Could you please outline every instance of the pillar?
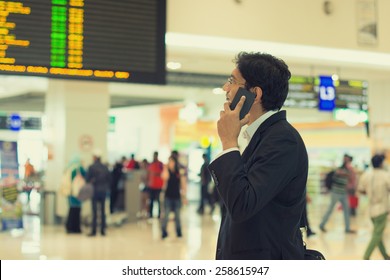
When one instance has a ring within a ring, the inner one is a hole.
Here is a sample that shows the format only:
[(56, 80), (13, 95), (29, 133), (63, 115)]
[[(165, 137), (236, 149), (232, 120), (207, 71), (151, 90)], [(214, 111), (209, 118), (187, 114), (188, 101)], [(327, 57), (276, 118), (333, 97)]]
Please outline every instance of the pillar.
[(372, 146), (372, 153), (381, 152), (386, 153), (386, 161), (389, 162), (390, 160), (390, 112), (388, 108), (390, 100), (390, 81), (370, 81), (369, 84), (368, 100), (369, 108), (369, 123), (370, 135)]
[(58, 193), (62, 175), (65, 168), (72, 157), (77, 154), (81, 157), (84, 166), (87, 167), (92, 163), (92, 154), (95, 149), (101, 150), (103, 156), (101, 160), (107, 159), (108, 110), (110, 105), (110, 101), (108, 89), (108, 83), (102, 82), (63, 80), (50, 79), (48, 87), (48, 91), (46, 95), (45, 112), (43, 123), (43, 129), (44, 139), (48, 152), (48, 157), (45, 180), (45, 191), (56, 193), (56, 214), (61, 217), (65, 217), (67, 213), (67, 199)]

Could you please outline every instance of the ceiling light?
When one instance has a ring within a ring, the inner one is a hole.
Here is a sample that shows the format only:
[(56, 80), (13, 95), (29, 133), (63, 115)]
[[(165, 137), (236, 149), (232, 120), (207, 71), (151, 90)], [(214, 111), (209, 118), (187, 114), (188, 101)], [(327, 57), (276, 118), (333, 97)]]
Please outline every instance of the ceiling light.
[(221, 88), (215, 88), (212, 90), (213, 94), (219, 95), (224, 94), (225, 94), (225, 91)]
[(167, 68), (171, 70), (177, 70), (181, 68), (181, 63), (177, 62), (168, 62), (167, 64)]

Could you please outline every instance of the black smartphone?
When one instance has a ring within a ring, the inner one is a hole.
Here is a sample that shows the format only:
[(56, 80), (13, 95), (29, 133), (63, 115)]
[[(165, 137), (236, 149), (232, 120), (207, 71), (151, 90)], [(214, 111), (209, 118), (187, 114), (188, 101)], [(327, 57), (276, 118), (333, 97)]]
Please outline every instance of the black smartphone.
[(240, 120), (243, 119), (250, 110), (251, 107), (255, 99), (256, 95), (253, 93), (241, 87), (239, 87), (237, 92), (230, 105), (230, 109), (233, 110), (234, 110), (237, 104), (240, 100), (241, 96), (243, 96), (243, 94), (246, 98), (242, 108), (241, 107), (240, 116)]

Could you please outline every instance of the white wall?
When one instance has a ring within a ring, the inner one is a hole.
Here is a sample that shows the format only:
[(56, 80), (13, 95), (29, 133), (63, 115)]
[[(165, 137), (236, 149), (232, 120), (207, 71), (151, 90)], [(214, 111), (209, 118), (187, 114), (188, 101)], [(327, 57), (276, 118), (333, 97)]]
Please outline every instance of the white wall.
[(172, 32), (207, 35), (234, 38), (258, 40), (339, 48), (366, 50), (384, 52), (390, 52), (390, 34), (387, 27), (390, 26), (390, 20), (388, 16), (390, 9), (390, 0), (377, 0), (378, 40), (377, 46), (369, 46), (359, 45), (357, 41), (357, 0), (331, 0), (334, 8), (332, 14), (326, 15), (323, 10), (323, 0), (242, 0), (240, 4), (233, 0), (196, 0), (169, 0), (167, 8), (167, 32)]
[(145, 158), (151, 161), (153, 152), (161, 149), (160, 144), (160, 131), (161, 127), (160, 123), (159, 106), (140, 106), (138, 107), (132, 107), (117, 109), (113, 109), (109, 110), (109, 115), (116, 117), (115, 132), (108, 132), (108, 158), (110, 163), (112, 163), (124, 156), (129, 157), (131, 153), (135, 154), (137, 159), (141, 160)]

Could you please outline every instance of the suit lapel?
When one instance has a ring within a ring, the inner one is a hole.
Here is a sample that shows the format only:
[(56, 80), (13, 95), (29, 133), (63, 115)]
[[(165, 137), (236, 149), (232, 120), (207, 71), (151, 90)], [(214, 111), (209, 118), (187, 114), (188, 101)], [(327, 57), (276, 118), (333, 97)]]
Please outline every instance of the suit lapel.
[(281, 111), (279, 112), (274, 114), (264, 121), (259, 127), (251, 139), (248, 145), (245, 149), (242, 155), (243, 162), (247, 162), (248, 160), (251, 156), (260, 142), (263, 134), (267, 129), (275, 123), (281, 120), (286, 119), (286, 111)]

